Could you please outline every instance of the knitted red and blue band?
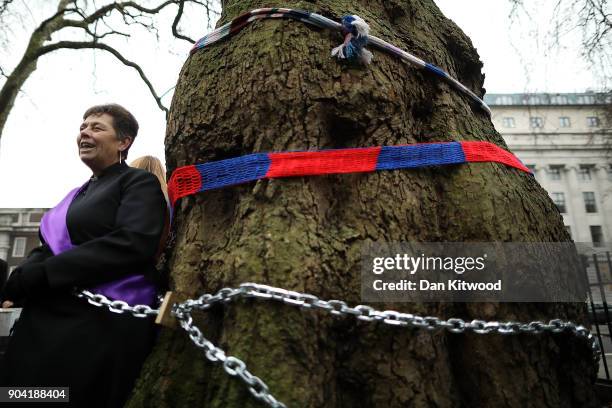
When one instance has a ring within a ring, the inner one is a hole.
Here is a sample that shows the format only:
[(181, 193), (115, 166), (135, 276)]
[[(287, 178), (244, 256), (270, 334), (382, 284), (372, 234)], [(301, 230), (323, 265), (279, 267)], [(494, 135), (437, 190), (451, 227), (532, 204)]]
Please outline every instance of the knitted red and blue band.
[(514, 155), (490, 142), (468, 141), (460, 142), (426, 143), (407, 145), (377, 147), (270, 153), (255, 153), (235, 158), (181, 167), (174, 171), (168, 183), (169, 196), (172, 206), (180, 198), (200, 192), (267, 178), (274, 178), (367, 172), (436, 166), (474, 162), (497, 162), (530, 173), (529, 169)]

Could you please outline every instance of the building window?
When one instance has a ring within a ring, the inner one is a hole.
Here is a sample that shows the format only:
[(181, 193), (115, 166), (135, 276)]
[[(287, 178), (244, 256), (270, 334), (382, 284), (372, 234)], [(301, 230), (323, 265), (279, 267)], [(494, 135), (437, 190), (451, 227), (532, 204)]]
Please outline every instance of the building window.
[(505, 117), (502, 119), (502, 123), (503, 127), (508, 128), (515, 128), (515, 119), (512, 117)]
[(539, 95), (529, 95), (523, 98), (523, 104), (533, 105), (542, 104), (542, 101)]
[(595, 103), (595, 99), (593, 95), (582, 95), (577, 97), (577, 103), (580, 104), (593, 104)]
[(513, 98), (510, 96), (499, 96), (501, 97), (497, 97), (496, 102), (499, 105), (513, 105)]
[(559, 117), (559, 126), (562, 128), (567, 128), (571, 127), (571, 124), (570, 119), (571, 118), (563, 116), (565, 117)]
[(590, 127), (598, 127), (600, 126), (600, 122), (598, 117), (588, 117), (586, 118), (587, 122), (587, 126)]
[(532, 164), (527, 164), (526, 167), (530, 170), (532, 174), (535, 174), (536, 170), (536, 165)]
[(607, 177), (609, 181), (612, 181), (612, 164), (609, 164), (607, 170)]
[(543, 121), (542, 117), (530, 117), (530, 127), (533, 128), (542, 128), (543, 126)]
[(551, 197), (554, 203), (557, 207), (560, 213), (566, 213), (566, 204), (565, 197), (564, 193), (560, 192), (553, 192), (552, 194), (551, 192)]
[(596, 213), (597, 209), (594, 192), (583, 192), (583, 196), (585, 205), (585, 211), (588, 213)]
[(14, 239), (13, 246), (12, 257), (21, 257), (25, 256), (26, 245), (26, 241), (28, 239), (24, 237), (17, 237)]
[(41, 219), (42, 219), (43, 213), (39, 212), (34, 212), (36, 213), (30, 213), (29, 218), (29, 222), (34, 223), (40, 223)]
[(568, 233), (570, 237), (571, 239), (572, 237), (571, 227), (567, 225), (566, 224), (565, 228)]
[(580, 181), (587, 182), (592, 180), (592, 170), (594, 166), (592, 165), (580, 165), (578, 169), (578, 178)]
[(568, 103), (568, 99), (567, 96), (563, 95), (557, 95), (551, 97), (551, 104), (564, 105)]
[(603, 235), (602, 228), (601, 226), (593, 225), (595, 226), (590, 226), (591, 239), (594, 246), (598, 247), (603, 246)]
[(561, 177), (562, 171), (564, 167), (563, 165), (552, 165), (550, 166), (549, 167), (549, 178), (552, 180), (561, 180)]

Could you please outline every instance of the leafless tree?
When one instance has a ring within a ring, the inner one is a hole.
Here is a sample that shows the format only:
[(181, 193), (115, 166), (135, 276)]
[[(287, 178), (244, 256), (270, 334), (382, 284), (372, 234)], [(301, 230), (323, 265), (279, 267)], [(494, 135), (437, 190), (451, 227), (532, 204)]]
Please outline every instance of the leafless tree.
[[(4, 79), (0, 92), (0, 137), (17, 96), (27, 79), (36, 69), (39, 58), (61, 49), (91, 49), (100, 50), (110, 53), (121, 63), (136, 70), (161, 110), (167, 114), (168, 110), (163, 104), (160, 96), (140, 65), (109, 44), (108, 39), (115, 37), (129, 37), (135, 28), (142, 27), (157, 36), (158, 32), (155, 17), (165, 10), (172, 8), (176, 9), (171, 26), (172, 33), (175, 38), (193, 43), (196, 41), (181, 32), (180, 25), (186, 5), (201, 8), (210, 23), (212, 17), (218, 13), (215, 9), (215, 0), (160, 0), (116, 1), (98, 6), (95, 1), (85, 0), (57, 0), (57, 6), (53, 14), (44, 19), (31, 33), (25, 51), (16, 66), (10, 72), (0, 63), (0, 80)], [(14, 0), (0, 0), (0, 37), (6, 34), (7, 26), (6, 19), (14, 7), (28, 7), (25, 1), (18, 6)], [(62, 30), (79, 29), (84, 35), (82, 41), (64, 40), (53, 40)]]
[[(581, 56), (586, 59), (603, 79), (610, 80), (612, 76), (612, 6), (608, 0), (555, 0), (552, 18), (552, 29), (548, 38), (550, 47), (561, 47), (566, 36), (579, 31), (581, 36)], [(525, 0), (509, 0), (512, 5), (511, 19), (519, 19), (529, 15), (528, 4)]]

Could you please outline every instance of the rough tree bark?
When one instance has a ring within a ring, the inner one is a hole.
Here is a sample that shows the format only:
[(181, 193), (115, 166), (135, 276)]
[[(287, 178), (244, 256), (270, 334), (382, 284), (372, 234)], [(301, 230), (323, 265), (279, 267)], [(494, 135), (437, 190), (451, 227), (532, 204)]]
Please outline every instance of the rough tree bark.
[[(430, 169), (261, 181), (182, 199), (175, 211), (173, 240), (167, 263), (173, 288), (194, 295), (250, 281), (312, 293), (324, 299), (342, 299), (352, 304), (360, 303), (360, 249), (367, 241), (569, 241), (557, 209), (533, 177), (498, 164), (484, 163)], [(329, 51), (342, 40), (340, 35), (292, 21), (258, 21), (233, 38), (190, 56), (182, 69), (171, 108), (166, 141), (168, 170), (183, 165), (233, 157), (254, 152), (317, 149), (458, 140), (485, 140), (507, 147), (486, 114), (440, 80), (377, 51), (370, 67), (348, 66), (330, 58)], [(568, 336), (538, 336), (460, 335), (402, 329), (332, 317), (264, 301), (243, 301), (203, 314), (200, 323), (206, 336), (229, 353), (245, 360), (252, 372), (266, 381), (274, 395), (291, 407), (522, 406), (555, 407), (596, 406), (591, 386), (595, 374), (587, 347)], [(358, 14), (370, 23), (373, 33), (444, 68), (480, 95), (484, 93), (480, 59), (467, 36), (440, 12), (433, 0), (285, 1), (227, 0), (219, 26), (251, 8), (279, 6), (307, 9), (336, 19), (345, 14)], [(228, 377), (221, 367), (210, 364), (181, 330), (162, 330), (155, 350), (146, 363), (129, 406), (260, 407), (240, 382)], [(448, 318), (529, 320), (562, 317), (580, 321), (584, 311), (579, 306), (563, 304), (427, 304), (400, 303), (374, 306)]]

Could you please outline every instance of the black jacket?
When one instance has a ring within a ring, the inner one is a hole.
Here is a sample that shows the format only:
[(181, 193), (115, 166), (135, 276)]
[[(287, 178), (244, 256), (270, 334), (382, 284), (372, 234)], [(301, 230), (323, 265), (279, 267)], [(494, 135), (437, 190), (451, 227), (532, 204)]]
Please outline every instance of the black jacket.
[[(106, 169), (99, 177), (92, 179), (70, 205), (67, 215), (67, 225), (74, 248), (54, 256), (46, 244), (33, 250), (25, 262), (43, 265), (49, 288), (43, 294), (25, 299), (23, 310), (7, 349), (4, 362), (0, 367), (0, 386), (70, 386), (70, 406), (75, 407), (121, 407), (126, 400), (143, 363), (152, 346), (154, 328), (151, 320), (116, 314), (89, 304), (71, 293), (73, 286), (84, 287), (107, 282), (135, 272), (143, 273), (153, 281), (157, 279), (154, 262), (164, 224), (166, 203), (157, 178), (146, 171), (131, 168), (124, 164), (115, 164)], [(38, 403), (32, 406), (45, 406)]]
[(0, 290), (1, 290), (8, 276), (8, 266), (6, 261), (1, 259), (0, 260)]

